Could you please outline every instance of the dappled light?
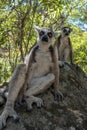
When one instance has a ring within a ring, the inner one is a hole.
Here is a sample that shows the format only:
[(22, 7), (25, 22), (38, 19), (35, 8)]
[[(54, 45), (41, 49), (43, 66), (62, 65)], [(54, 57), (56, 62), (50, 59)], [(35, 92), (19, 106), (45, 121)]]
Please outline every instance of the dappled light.
[(15, 68), (18, 64), (23, 62), (24, 60), (25, 55), (28, 53), (30, 48), (35, 44), (36, 40), (36, 34), (34, 30), (34, 25), (41, 26), (51, 27), (58, 31), (62, 28), (62, 27), (67, 26), (71, 27), (73, 30), (70, 36), (71, 36), (71, 40), (73, 45), (74, 53), (74, 62), (80, 66), (84, 71), (87, 75), (87, 65), (86, 67), (87, 61), (87, 18), (86, 13), (87, 15), (87, 10), (86, 1), (82, 0), (74, 0), (76, 1), (68, 0), (46, 0), (48, 1), (40, 0), (13, 0), (1, 0), (0, 3), (0, 83), (7, 81), (8, 81), (11, 75)]

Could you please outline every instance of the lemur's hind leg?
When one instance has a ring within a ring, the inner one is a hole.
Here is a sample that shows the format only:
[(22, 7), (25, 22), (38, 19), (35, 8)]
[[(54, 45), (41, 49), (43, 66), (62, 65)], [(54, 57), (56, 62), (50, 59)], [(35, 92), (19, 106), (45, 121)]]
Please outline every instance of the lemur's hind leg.
[(15, 119), (13, 120), (18, 120), (19, 118), (17, 114), (14, 109), (14, 105), (15, 101), (17, 98), (19, 92), (22, 87), (25, 80), (26, 66), (25, 64), (20, 64), (15, 70), (12, 76), (11, 80), (9, 84), (9, 94), (8, 95), (6, 104), (4, 110), (1, 115), (0, 118), (0, 130), (2, 130), (2, 128), (6, 126), (6, 121), (8, 117), (12, 117)]
[(32, 109), (32, 104), (35, 103), (36, 103), (37, 107), (39, 107), (43, 106), (43, 100), (37, 97), (34, 96), (37, 95), (43, 92), (49, 88), (54, 81), (55, 77), (52, 73), (51, 73), (47, 75), (39, 78), (36, 78), (32, 79), (32, 81), (30, 85), (30, 88), (26, 91), (25, 96), (25, 100), (27, 104), (27, 108), (28, 110)]

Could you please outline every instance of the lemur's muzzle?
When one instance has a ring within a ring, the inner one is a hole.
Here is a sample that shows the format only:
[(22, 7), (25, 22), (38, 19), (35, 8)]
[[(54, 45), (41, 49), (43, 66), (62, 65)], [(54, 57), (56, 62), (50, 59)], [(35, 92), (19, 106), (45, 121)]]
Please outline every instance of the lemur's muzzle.
[(68, 36), (69, 34), (69, 32), (66, 32), (65, 35)]
[(48, 38), (47, 35), (45, 35), (42, 37), (42, 41), (48, 42)]

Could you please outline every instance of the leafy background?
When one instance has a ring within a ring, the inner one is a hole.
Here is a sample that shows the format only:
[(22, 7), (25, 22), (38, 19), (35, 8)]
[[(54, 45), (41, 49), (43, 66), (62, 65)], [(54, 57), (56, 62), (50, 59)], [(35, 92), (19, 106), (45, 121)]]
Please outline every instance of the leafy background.
[(34, 25), (41, 26), (52, 27), (56, 30), (60, 30), (63, 26), (68, 26), (72, 28), (73, 30), (70, 37), (72, 41), (74, 53), (74, 62), (80, 66), (84, 71), (87, 75), (87, 1), (85, 0), (0, 0), (0, 83), (2, 83), (8, 81), (11, 75), (15, 68), (18, 64), (23, 62), (24, 60), (25, 55), (29, 52), (29, 50), (36, 40), (36, 34), (34, 30)]

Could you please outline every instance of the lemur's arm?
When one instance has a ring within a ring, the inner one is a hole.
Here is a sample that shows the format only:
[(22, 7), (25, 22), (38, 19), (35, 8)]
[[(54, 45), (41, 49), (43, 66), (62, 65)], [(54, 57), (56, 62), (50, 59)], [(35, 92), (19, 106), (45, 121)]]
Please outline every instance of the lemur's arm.
[(70, 40), (70, 37), (69, 39), (69, 46), (70, 52), (69, 56), (71, 64), (73, 64), (73, 51), (72, 44)]
[(55, 79), (54, 86), (56, 92), (59, 88), (59, 72), (58, 59), (57, 61), (58, 57), (57, 48), (58, 47), (54, 46), (54, 54), (53, 55), (54, 59), (53, 63), (54, 61), (54, 67), (53, 65), (54, 71)]
[(26, 66), (27, 66), (27, 69), (25, 81), (22, 88), (21, 89), (19, 93), (19, 97), (23, 97), (23, 95), (25, 91), (27, 88), (28, 82), (29, 84), (30, 73), (31, 67), (33, 62), (35, 62), (35, 53), (38, 48), (38, 45), (37, 45), (33, 46), (33, 47), (30, 51), (28, 59)]
[(9, 83), (9, 87), (7, 101), (4, 109), (1, 115), (0, 116), (0, 130), (2, 130), (2, 128), (6, 126), (6, 121), (8, 117), (13, 117), (14, 120), (18, 120), (19, 117), (18, 116), (15, 110), (14, 109), (14, 105), (17, 98), (19, 92), (22, 87), (23, 84), (25, 80), (26, 69), (26, 65), (25, 64), (21, 64), (17, 66), (13, 74), (12, 75), (11, 79)]
[[(59, 55), (59, 49), (61, 42), (60, 43), (61, 36), (62, 35), (60, 35), (55, 42), (55, 46), (57, 46), (57, 52), (58, 54), (56, 55)], [(58, 57), (58, 61), (59, 59), (60, 61), (59, 56), (56, 56)]]
[(58, 58), (57, 48), (56, 45), (53, 47), (52, 46), (48, 49), (50, 49), (52, 59), (53, 65), (53, 69), (52, 69), (55, 76), (55, 80), (53, 86), (54, 84), (54, 93), (55, 99), (60, 98), (62, 97), (63, 99), (63, 96), (61, 92), (59, 90), (59, 71)]

